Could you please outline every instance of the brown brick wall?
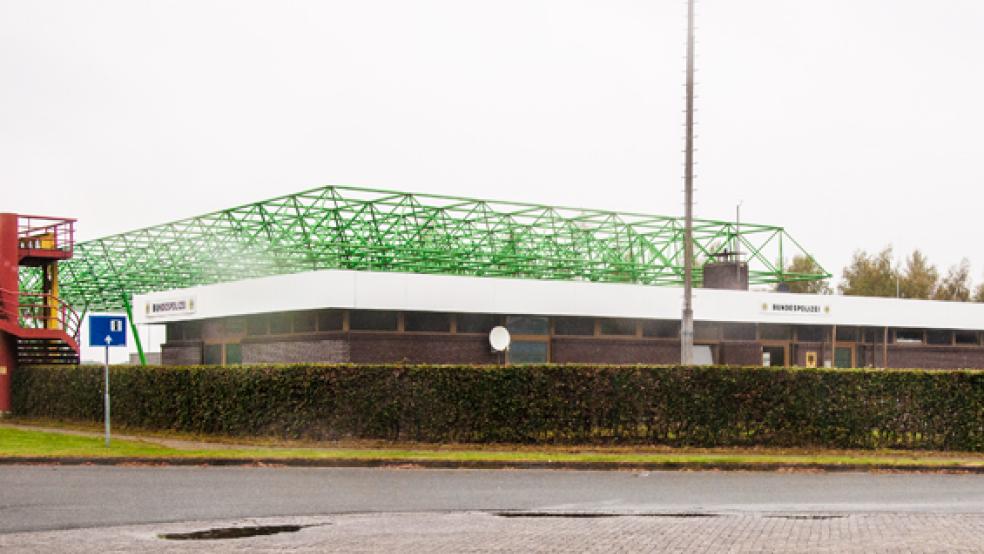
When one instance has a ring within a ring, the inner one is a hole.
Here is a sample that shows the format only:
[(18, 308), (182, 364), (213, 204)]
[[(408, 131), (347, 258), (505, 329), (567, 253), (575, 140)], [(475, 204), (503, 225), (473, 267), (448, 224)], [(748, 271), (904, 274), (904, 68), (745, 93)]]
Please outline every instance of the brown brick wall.
[[(935, 368), (942, 369), (971, 368), (984, 368), (984, 348), (977, 347), (951, 346), (888, 345), (888, 366), (894, 368)], [(881, 363), (881, 346), (877, 345), (877, 361)]]
[(762, 347), (757, 341), (726, 341), (719, 344), (717, 362), (723, 364), (727, 365), (758, 366), (762, 364)]
[(203, 360), (202, 355), (202, 343), (199, 342), (195, 343), (172, 343), (162, 345), (161, 362), (164, 365), (194, 365), (201, 364)]
[(636, 339), (600, 339), (588, 337), (556, 337), (552, 339), (551, 348), (552, 361), (556, 363), (565, 363), (634, 364), (638, 363), (669, 364), (680, 362), (680, 348), (679, 341), (671, 340)]
[(254, 340), (241, 342), (242, 354), (242, 362), (246, 364), (267, 363), (301, 363), (308, 362), (341, 363), (350, 361), (349, 342), (343, 339), (311, 338), (306, 340)]
[[(250, 337), (242, 340), (243, 363), (296, 363), (313, 362), (394, 363), (497, 364), (497, 355), (490, 350), (486, 335), (410, 334), (360, 332), (348, 333), (338, 332), (286, 337)], [(552, 337), (551, 342), (551, 361), (557, 363), (637, 364), (673, 364), (679, 361), (680, 352), (679, 341), (668, 339), (619, 339), (588, 337)], [(889, 368), (984, 368), (984, 347), (908, 345), (889, 345)], [(759, 365), (761, 361), (761, 346), (756, 341), (724, 341), (715, 346), (717, 362), (729, 365)], [(185, 341), (162, 345), (162, 363), (166, 365), (192, 365), (202, 363), (202, 343)], [(819, 366), (830, 357), (830, 344), (801, 343), (790, 346), (790, 363), (805, 367), (807, 351), (820, 352)], [(858, 344), (856, 348), (857, 365), (883, 367), (882, 345)]]
[(389, 333), (368, 333), (358, 332), (350, 334), (351, 361), (355, 363), (380, 363), (403, 362), (411, 363), (472, 364), (493, 364), (497, 362), (497, 356), (489, 347), (487, 335), (416, 334), (408, 335), (401, 335)]

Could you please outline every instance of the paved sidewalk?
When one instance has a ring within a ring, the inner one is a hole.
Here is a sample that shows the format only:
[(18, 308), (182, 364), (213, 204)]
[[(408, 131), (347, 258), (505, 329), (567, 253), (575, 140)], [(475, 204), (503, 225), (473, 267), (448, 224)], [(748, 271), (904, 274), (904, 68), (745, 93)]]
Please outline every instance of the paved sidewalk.
[[(0, 535), (0, 549), (6, 553), (64, 551), (101, 553), (111, 551), (170, 552), (276, 552), (285, 550), (307, 552), (746, 552), (852, 552), (984, 552), (984, 514), (866, 513), (719, 513), (624, 515), (589, 514), (595, 517), (577, 517), (578, 513), (506, 517), (494, 512), (424, 513), (362, 514), (192, 522)], [(263, 536), (208, 540), (165, 540), (160, 534), (178, 534), (230, 527), (301, 526), (299, 530)]]

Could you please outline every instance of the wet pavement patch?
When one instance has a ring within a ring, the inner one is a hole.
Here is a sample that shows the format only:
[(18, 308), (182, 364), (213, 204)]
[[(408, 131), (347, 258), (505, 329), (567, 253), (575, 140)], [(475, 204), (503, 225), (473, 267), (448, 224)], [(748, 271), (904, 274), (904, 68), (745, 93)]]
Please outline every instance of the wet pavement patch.
[(839, 519), (847, 517), (846, 515), (815, 514), (814, 514), (798, 514), (794, 515), (768, 515), (763, 517), (770, 519), (804, 520), (826, 520)]
[(608, 512), (495, 512), (496, 516), (508, 518), (579, 518), (608, 518), (631, 517), (668, 518), (702, 518), (719, 517), (720, 514), (699, 512), (671, 513), (630, 513)]
[(286, 533), (296, 532), (305, 527), (301, 525), (269, 525), (265, 526), (253, 526), (218, 528), (182, 533), (174, 533), (158, 534), (159, 538), (167, 540), (216, 540), (235, 539)]

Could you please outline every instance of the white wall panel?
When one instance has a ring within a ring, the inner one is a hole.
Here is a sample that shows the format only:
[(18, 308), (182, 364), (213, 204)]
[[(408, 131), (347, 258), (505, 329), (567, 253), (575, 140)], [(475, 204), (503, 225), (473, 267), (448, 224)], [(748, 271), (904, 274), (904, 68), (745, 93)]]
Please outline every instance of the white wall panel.
[[(326, 270), (248, 280), (136, 296), (134, 302), (138, 324), (319, 308), (342, 308), (563, 315), (668, 319), (679, 319), (682, 302), (682, 288), (620, 284), (596, 283)], [(984, 329), (984, 304), (761, 292), (695, 289), (695, 319), (706, 321), (795, 323), (969, 329)], [(195, 300), (195, 313), (153, 317), (146, 310), (147, 304), (191, 297)], [(788, 306), (813, 313), (775, 311), (772, 306)]]

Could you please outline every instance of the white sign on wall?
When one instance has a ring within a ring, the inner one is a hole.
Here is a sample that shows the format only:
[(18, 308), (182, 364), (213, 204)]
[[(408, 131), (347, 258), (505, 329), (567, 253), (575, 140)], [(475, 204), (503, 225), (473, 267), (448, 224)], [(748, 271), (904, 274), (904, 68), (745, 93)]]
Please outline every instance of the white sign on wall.
[(148, 301), (145, 305), (146, 316), (150, 318), (178, 315), (191, 314), (195, 313), (195, 308), (196, 302), (194, 297), (183, 297), (183, 298), (159, 300), (160, 301)]
[(771, 314), (794, 315), (826, 315), (830, 313), (830, 305), (776, 302), (764, 302), (762, 305), (762, 311)]

